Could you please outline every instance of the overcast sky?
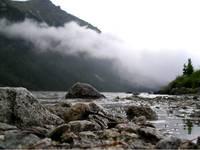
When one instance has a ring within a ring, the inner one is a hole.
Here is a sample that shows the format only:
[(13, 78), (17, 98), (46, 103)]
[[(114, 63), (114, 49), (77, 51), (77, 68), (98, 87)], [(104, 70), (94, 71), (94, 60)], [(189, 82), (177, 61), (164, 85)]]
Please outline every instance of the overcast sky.
[(143, 50), (147, 49), (155, 52), (158, 51), (183, 51), (188, 53), (188, 57), (192, 57), (195, 64), (200, 64), (200, 42), (200, 0), (132, 0), (50, 0), (55, 4), (61, 6), (61, 8), (74, 15), (96, 26), (105, 33), (110, 33), (118, 37), (126, 42), (131, 45), (133, 49), (138, 50)]

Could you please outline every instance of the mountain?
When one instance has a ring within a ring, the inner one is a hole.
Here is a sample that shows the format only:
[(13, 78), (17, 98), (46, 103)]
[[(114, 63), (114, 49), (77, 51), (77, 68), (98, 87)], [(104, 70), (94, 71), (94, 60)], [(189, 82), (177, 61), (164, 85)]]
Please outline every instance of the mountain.
[[(93, 85), (101, 91), (131, 91), (135, 89), (140, 90), (144, 90), (144, 88), (136, 85), (133, 85), (128, 81), (120, 77), (120, 76), (113, 67), (114, 60), (93, 58), (83, 54), (80, 54), (76, 56), (69, 55), (65, 55), (52, 51), (37, 53), (33, 44), (25, 40), (18, 38), (12, 39), (0, 33), (0, 86), (22, 86), (32, 90), (66, 90), (74, 83), (79, 81), (89, 83)], [(31, 0), (24, 2), (5, 0), (0, 0), (0, 18), (5, 18), (13, 22), (19, 22), (25, 20), (25, 18), (30, 18), (39, 22), (44, 22), (51, 26), (62, 26), (66, 23), (72, 21), (77, 22), (81, 26), (85, 26), (95, 31), (100, 34), (101, 31), (87, 22), (80, 19), (60, 9), (60, 7), (55, 5), (49, 0)]]

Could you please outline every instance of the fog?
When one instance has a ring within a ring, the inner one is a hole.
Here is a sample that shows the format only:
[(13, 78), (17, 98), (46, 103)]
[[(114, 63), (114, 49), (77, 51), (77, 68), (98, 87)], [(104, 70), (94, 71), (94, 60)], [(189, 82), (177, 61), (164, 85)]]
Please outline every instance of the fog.
[(113, 67), (117, 68), (117, 72), (123, 77), (133, 83), (137, 82), (139, 84), (147, 87), (152, 86), (161, 86), (173, 79), (178, 75), (182, 73), (182, 68), (188, 57), (192, 57), (194, 55), (183, 49), (179, 50), (161, 49), (158, 51), (151, 49), (135, 49), (130, 46), (123, 41), (113, 35), (104, 33), (98, 33), (85, 27), (80, 27), (77, 23), (73, 22), (68, 23), (61, 27), (51, 27), (44, 23), (38, 23), (28, 19), (23, 22), (13, 23), (10, 22), (5, 19), (0, 19), (0, 33), (5, 35), (10, 38), (20, 38), (26, 40), (30, 42), (34, 45), (34, 48), (37, 52), (56, 51), (64, 55), (76, 55), (80, 53), (84, 53), (90, 56), (90, 57), (99, 58), (115, 59), (116, 64)]

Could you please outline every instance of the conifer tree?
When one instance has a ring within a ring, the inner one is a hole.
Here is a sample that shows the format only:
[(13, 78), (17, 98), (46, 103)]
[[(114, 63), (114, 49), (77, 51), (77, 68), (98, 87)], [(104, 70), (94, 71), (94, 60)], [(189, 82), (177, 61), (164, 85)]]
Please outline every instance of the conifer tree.
[(185, 63), (183, 69), (183, 74), (186, 75), (191, 75), (194, 71), (194, 70), (191, 59), (189, 57), (187, 65)]

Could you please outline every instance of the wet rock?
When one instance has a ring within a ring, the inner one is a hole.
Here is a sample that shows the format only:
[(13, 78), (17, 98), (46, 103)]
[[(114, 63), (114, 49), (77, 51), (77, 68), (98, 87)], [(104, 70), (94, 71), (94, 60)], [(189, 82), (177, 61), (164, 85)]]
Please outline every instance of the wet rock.
[(24, 148), (29, 149), (69, 149), (71, 148), (70, 144), (66, 143), (60, 143), (53, 141), (52, 140), (48, 138), (45, 138), (33, 144), (29, 145)]
[(64, 102), (62, 102), (57, 104), (44, 106), (50, 111), (50, 112), (58, 116), (63, 119), (66, 119), (64, 118), (66, 111), (66, 110), (70, 109), (71, 105), (71, 104)]
[(68, 90), (68, 92), (65, 97), (68, 98), (79, 98), (92, 99), (105, 98), (105, 96), (101, 94), (92, 86), (88, 84), (84, 83), (79, 83), (79, 82), (75, 84)]
[(18, 126), (29, 126), (33, 125), (38, 126), (43, 126), (46, 124), (50, 124), (55, 125), (60, 124), (64, 122), (62, 119), (55, 115), (51, 113), (39, 103), (35, 97), (27, 90), (24, 88), (11, 88), (8, 87), (4, 88), (0, 88), (0, 122), (2, 122), (10, 124), (14, 124)]
[(0, 131), (4, 131), (13, 130), (17, 130), (17, 127), (15, 126), (4, 123), (1, 123), (0, 121)]
[(85, 132), (80, 132), (79, 134), (80, 138), (85, 139), (94, 139), (94, 141), (97, 137), (97, 135), (90, 131), (83, 131)]
[(198, 149), (198, 145), (190, 141), (186, 141), (184, 142), (180, 145), (179, 149)]
[(20, 148), (24, 148), (29, 145), (32, 144), (33, 144), (39, 141), (40, 139), (40, 138), (33, 134), (29, 134), (22, 132), (18, 130), (14, 130), (16, 131), (7, 131), (3, 134), (5, 134), (5, 136), (4, 140), (0, 141), (0, 147), (7, 149)]
[(78, 103), (74, 105), (70, 108), (68, 109), (67, 110), (64, 114), (64, 119), (66, 122), (80, 120), (84, 120), (88, 118), (89, 114), (89, 106), (86, 104), (82, 103)]
[(200, 146), (200, 135), (197, 139), (197, 145)]
[(194, 110), (192, 114), (189, 116), (195, 118), (200, 118), (200, 110)]
[(147, 118), (145, 119), (152, 120), (156, 120), (157, 118), (157, 116), (155, 112), (148, 106), (129, 106), (127, 110), (126, 111), (127, 118), (130, 120), (134, 119), (136, 117), (144, 116)]
[(163, 136), (159, 131), (154, 128), (148, 127), (144, 127), (146, 128), (139, 128), (138, 131), (139, 136), (143, 138), (145, 140), (149, 142), (154, 144), (156, 143), (163, 138)]
[(47, 137), (49, 130), (45, 128), (41, 127), (28, 127), (30, 128), (25, 128), (24, 127), (23, 132), (29, 134), (33, 134), (41, 138), (43, 138)]
[(155, 147), (157, 149), (178, 149), (181, 143), (181, 140), (180, 139), (176, 137), (171, 136), (166, 138), (165, 138), (158, 142)]
[(38, 141), (38, 142), (31, 144), (25, 147), (28, 149), (47, 149), (52, 148), (50, 147), (54, 144), (52, 144), (52, 140), (49, 138), (45, 138), (43, 139)]
[(137, 131), (139, 128), (139, 126), (132, 122), (129, 122), (127, 123), (118, 124), (116, 127), (116, 130), (117, 128), (120, 132), (125, 131), (131, 133), (137, 133)]
[(100, 113), (104, 115), (107, 115), (109, 113), (106, 111), (105, 110), (102, 106), (95, 104), (97, 103), (91, 102), (93, 103), (89, 103), (89, 111), (92, 112), (96, 113)]
[(115, 116), (107, 112), (104, 108), (100, 106), (95, 103), (90, 103), (89, 105), (89, 109), (90, 113), (89, 118), (90, 121), (96, 123), (100, 125), (102, 129), (113, 128), (118, 124), (125, 121), (126, 120), (121, 117), (116, 115)]
[(136, 122), (134, 123), (143, 125), (145, 124), (147, 120), (145, 116), (142, 116), (138, 117), (134, 117), (133, 122)]
[(117, 140), (120, 135), (121, 134), (117, 131), (119, 130), (113, 129), (107, 129), (103, 131), (103, 133), (102, 138), (105, 139), (112, 139)]
[(78, 136), (72, 132), (67, 132), (63, 133), (63, 135), (61, 137), (61, 142), (64, 143), (68, 143), (72, 145), (73, 143), (74, 145), (74, 140), (78, 139)]
[(83, 120), (79, 121), (72, 121), (67, 124), (70, 126), (70, 131), (77, 133), (77, 132), (88, 131), (96, 131), (100, 130), (100, 126), (99, 126), (96, 124), (86, 120)]
[(64, 125), (61, 125), (52, 130), (49, 134), (48, 137), (55, 141), (61, 141), (62, 139), (61, 140), (62, 135), (66, 132), (70, 132), (70, 125), (66, 124), (62, 124)]

